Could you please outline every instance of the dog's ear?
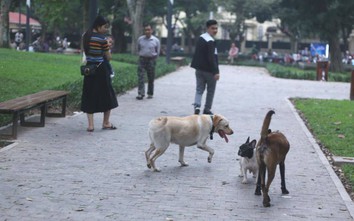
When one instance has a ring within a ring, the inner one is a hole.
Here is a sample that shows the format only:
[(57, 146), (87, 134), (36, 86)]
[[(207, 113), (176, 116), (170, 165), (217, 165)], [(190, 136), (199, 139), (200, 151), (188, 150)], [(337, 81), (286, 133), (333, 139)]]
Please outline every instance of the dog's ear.
[(255, 139), (250, 142), (252, 143), (250, 143), (252, 148), (255, 148), (256, 144), (256, 140)]
[(222, 117), (218, 115), (214, 115), (213, 118), (213, 124), (215, 128), (216, 128), (219, 123), (222, 119)]
[(249, 141), (250, 137), (248, 137), (246, 141), (246, 144), (250, 142)]

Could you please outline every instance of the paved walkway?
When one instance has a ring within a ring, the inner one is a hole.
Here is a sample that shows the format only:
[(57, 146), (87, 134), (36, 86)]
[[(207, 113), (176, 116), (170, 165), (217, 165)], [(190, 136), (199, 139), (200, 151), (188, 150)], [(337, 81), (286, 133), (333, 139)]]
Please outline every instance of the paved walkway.
[[(156, 81), (156, 95), (154, 99), (139, 101), (135, 100), (136, 89), (118, 97), (120, 106), (112, 112), (112, 120), (119, 128), (115, 131), (104, 131), (100, 130), (102, 114), (95, 115), (96, 128), (94, 133), (86, 132), (86, 115), (80, 114), (62, 119), (48, 119), (45, 128), (20, 128), (17, 144), (10, 149), (3, 149), (0, 153), (0, 221), (94, 220), (140, 220), (145, 221), (228, 220), (353, 220), (354, 205), (317, 145), (289, 102), (287, 97), (309, 97), (339, 99), (348, 99), (350, 88), (349, 83), (335, 83), (278, 79), (271, 77), (261, 68), (221, 66), (221, 79), (217, 86), (213, 111), (228, 117), (236, 134), (229, 137), (230, 142), (226, 143), (216, 135), (208, 144), (216, 149), (212, 164), (207, 163), (207, 153), (196, 148), (187, 148), (185, 152), (185, 160), (189, 162), (189, 167), (180, 167), (178, 161), (178, 148), (174, 144), (155, 162), (162, 169), (162, 173), (154, 173), (147, 169), (144, 152), (148, 148), (147, 123), (154, 117), (162, 115), (182, 116), (192, 114), (195, 82), (193, 69), (185, 67)], [(271, 125), (272, 130), (280, 129), (288, 138), (291, 146), (286, 163), (286, 178), (289, 195), (281, 196), (279, 173), (270, 188), (271, 208), (263, 208), (261, 197), (254, 195), (255, 184), (241, 184), (239, 173), (238, 148), (249, 136), (253, 139), (258, 139), (263, 119), (269, 109), (275, 110)]]

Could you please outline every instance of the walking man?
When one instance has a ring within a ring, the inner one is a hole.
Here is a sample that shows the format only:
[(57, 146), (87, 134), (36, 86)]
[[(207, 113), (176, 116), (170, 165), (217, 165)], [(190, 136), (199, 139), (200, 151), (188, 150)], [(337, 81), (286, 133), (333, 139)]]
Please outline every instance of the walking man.
[(148, 87), (147, 94), (149, 99), (153, 98), (154, 90), (154, 84), (155, 72), (156, 60), (160, 52), (160, 42), (158, 38), (152, 35), (153, 30), (150, 24), (144, 25), (144, 35), (139, 37), (137, 43), (139, 59), (138, 64), (138, 95), (135, 99), (142, 100), (145, 95), (144, 75), (145, 76), (144, 70), (146, 71), (148, 79)]
[(219, 73), (218, 62), (218, 58), (216, 44), (214, 38), (217, 33), (218, 29), (218, 25), (216, 20), (207, 20), (206, 25), (207, 31), (199, 37), (194, 54), (191, 65), (192, 68), (196, 69), (195, 76), (196, 74), (196, 89), (194, 105), (194, 114), (199, 114), (201, 105), (202, 96), (206, 87), (207, 87), (206, 99), (203, 114), (208, 114), (212, 115), (211, 109), (215, 92), (216, 84), (220, 77)]

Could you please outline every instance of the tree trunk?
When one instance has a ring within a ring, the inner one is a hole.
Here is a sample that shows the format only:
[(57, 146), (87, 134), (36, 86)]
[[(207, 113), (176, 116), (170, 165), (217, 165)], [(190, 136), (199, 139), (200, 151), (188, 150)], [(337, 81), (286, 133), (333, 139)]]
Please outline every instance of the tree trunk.
[(10, 44), (10, 39), (9, 20), (9, 7), (11, 3), (12, 0), (0, 0), (0, 47), (5, 48), (9, 48)]
[(330, 70), (334, 72), (343, 72), (342, 58), (340, 47), (339, 39), (335, 33), (334, 35), (330, 37), (329, 41), (330, 53), (330, 59), (331, 61), (330, 66)]
[(113, 23), (112, 26), (112, 35), (114, 38), (114, 45), (113, 52), (123, 53), (126, 52), (127, 46), (127, 44), (126, 39), (124, 34), (125, 30), (122, 27), (123, 25), (120, 26), (119, 24), (115, 23)]
[(82, 19), (83, 17), (83, 21), (82, 25), (83, 23), (82, 29), (83, 27), (82, 33), (84, 33), (89, 27), (89, 0), (84, 0), (83, 3), (83, 15)]
[(131, 52), (132, 54), (136, 54), (137, 53), (137, 49), (136, 42), (138, 38), (143, 32), (142, 33), (143, 27), (143, 23), (142, 25), (143, 19), (143, 13), (145, 5), (146, 0), (127, 0), (127, 3), (129, 11), (130, 16), (131, 16), (133, 28), (132, 29), (132, 37)]

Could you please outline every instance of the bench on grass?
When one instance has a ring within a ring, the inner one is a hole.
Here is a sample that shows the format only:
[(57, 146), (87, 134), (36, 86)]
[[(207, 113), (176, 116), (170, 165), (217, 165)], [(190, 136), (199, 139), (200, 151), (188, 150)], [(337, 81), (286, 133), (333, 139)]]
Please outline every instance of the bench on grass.
[[(66, 111), (66, 104), (67, 96), (70, 92), (65, 91), (45, 90), (37, 93), (32, 94), (6, 101), (0, 103), (0, 114), (12, 114), (12, 134), (1, 134), (0, 137), (6, 139), (17, 139), (17, 128), (18, 120), (20, 119), (20, 126), (39, 127), (44, 127), (45, 123), (45, 117), (65, 117)], [(40, 118), (39, 122), (33, 122), (25, 121), (25, 113), (30, 110), (35, 108), (40, 108)], [(48, 113), (48, 105), (56, 101), (61, 101), (61, 113)]]
[(179, 56), (175, 56), (177, 57), (172, 57), (170, 58), (171, 62), (175, 63), (177, 66), (178, 67), (186, 65), (186, 61), (185, 57)]

